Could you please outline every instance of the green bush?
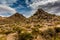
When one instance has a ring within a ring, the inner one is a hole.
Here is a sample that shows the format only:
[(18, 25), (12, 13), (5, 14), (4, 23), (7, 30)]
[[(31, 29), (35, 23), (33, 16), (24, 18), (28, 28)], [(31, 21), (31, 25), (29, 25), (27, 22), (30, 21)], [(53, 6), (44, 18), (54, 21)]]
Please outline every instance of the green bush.
[(60, 31), (60, 27), (55, 27), (54, 29), (56, 33), (59, 33)]
[(19, 35), (19, 40), (32, 40), (33, 37), (31, 33), (23, 33)]
[(44, 27), (41, 25), (38, 24), (34, 25), (34, 27), (39, 28)]
[(52, 37), (57, 33), (52, 29), (50, 27), (47, 31), (48, 34)]

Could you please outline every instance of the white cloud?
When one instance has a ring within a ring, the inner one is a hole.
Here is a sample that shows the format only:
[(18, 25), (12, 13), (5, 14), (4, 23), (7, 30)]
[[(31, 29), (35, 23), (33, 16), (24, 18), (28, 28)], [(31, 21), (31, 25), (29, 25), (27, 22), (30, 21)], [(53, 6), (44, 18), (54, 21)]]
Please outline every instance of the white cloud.
[[(38, 8), (42, 8), (43, 9), (47, 8), (47, 10), (44, 10), (48, 12), (53, 14), (59, 15), (60, 14), (60, 12), (56, 13), (56, 10), (59, 8), (55, 7), (53, 8), (51, 7), (51, 9), (48, 8), (50, 6), (46, 4), (48, 4), (51, 3), (53, 6), (55, 2), (60, 2), (59, 0), (31, 0), (32, 3), (31, 4), (28, 2), (28, 0), (26, 0), (26, 3), (30, 5), (28, 7), (31, 7), (33, 9), (29, 12), (30, 13), (29, 15), (24, 15), (28, 17), (29, 17), (34, 14), (33, 13), (35, 13)], [(42, 8), (42, 6), (47, 5), (47, 7)], [(51, 5), (50, 5), (51, 6)], [(41, 6), (41, 7), (40, 7)]]
[[(60, 1), (58, 0), (31, 0), (32, 3), (30, 4), (28, 0), (26, 0), (26, 4), (30, 5), (27, 7), (31, 7), (33, 9), (29, 12), (27, 12), (26, 11), (27, 15), (24, 16), (29, 17), (32, 15), (34, 14), (32, 13), (35, 13), (38, 8), (38, 6), (49, 4), (47, 3), (53, 3), (53, 5), (56, 1)], [(0, 4), (1, 2), (0, 7), (0, 16), (7, 16), (4, 14), (8, 14), (8, 13), (12, 14), (16, 13), (15, 9), (12, 8), (8, 6), (11, 5), (17, 1), (18, 0), (0, 0)], [(57, 9), (55, 8), (52, 9), (48, 11), (52, 13), (55, 12), (52, 10), (56, 9), (55, 10)], [(18, 5), (20, 6), (16, 8), (25, 8), (21, 5)], [(47, 6), (48, 6), (49, 5), (47, 5)], [(29, 13), (30, 14), (28, 14), (28, 13)]]
[(56, 9), (60, 9), (60, 7), (54, 7), (52, 8), (47, 10), (46, 12), (51, 13), (49, 14), (53, 14), (60, 15), (60, 12)]
[(17, 1), (18, 0), (0, 0), (0, 16), (9, 16), (17, 12), (16, 11), (16, 10), (8, 6), (11, 5)]
[(3, 4), (8, 5), (12, 5), (12, 3), (14, 3), (18, 0), (0, 0), (0, 3)]
[[(0, 5), (0, 15), (5, 16), (7, 16), (5, 14), (10, 14), (8, 13), (12, 14), (16, 13), (15, 9), (11, 8), (8, 6), (4, 5)], [(8, 15), (8, 16), (9, 16), (10, 15)]]
[(36, 9), (37, 9), (39, 5), (44, 5), (48, 3), (54, 3), (59, 0), (33, 0), (33, 3), (31, 4), (30, 5), (31, 8)]
[(29, 4), (29, 2), (30, 1), (26, 0), (26, 4)]
[[(23, 14), (26, 18), (30, 17), (38, 10), (32, 10), (28, 12), (27, 13), (26, 11), (27, 15)], [(29, 14), (28, 15), (28, 13), (29, 13)]]

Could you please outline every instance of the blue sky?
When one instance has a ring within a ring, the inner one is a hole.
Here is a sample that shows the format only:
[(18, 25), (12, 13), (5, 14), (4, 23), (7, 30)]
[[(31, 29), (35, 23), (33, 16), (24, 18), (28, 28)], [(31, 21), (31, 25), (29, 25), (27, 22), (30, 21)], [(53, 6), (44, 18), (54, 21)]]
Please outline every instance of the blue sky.
[(55, 13), (53, 14), (60, 15), (60, 1), (58, 0), (0, 0), (0, 16), (8, 16), (12, 15), (17, 12), (20, 12), (18, 13), (25, 15), (23, 16), (29, 17), (35, 13), (38, 8), (41, 8), (47, 12), (51, 13), (51, 14)]

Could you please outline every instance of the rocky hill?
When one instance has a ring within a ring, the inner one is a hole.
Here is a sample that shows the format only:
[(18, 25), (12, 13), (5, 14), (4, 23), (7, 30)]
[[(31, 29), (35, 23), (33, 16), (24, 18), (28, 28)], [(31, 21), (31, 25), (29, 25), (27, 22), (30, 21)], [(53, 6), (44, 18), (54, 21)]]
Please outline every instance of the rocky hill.
[(16, 13), (14, 14), (9, 17), (0, 17), (0, 24), (9, 24), (19, 22), (23, 23), (21, 22), (25, 22), (26, 19), (22, 14)]
[(31, 22), (36, 23), (47, 24), (48, 25), (50, 24), (53, 25), (51, 24), (55, 25), (59, 23), (60, 21), (60, 17), (54, 14), (50, 14), (41, 9), (38, 9), (35, 14), (32, 14), (34, 15), (29, 18), (30, 23)]
[(16, 13), (9, 17), (9, 18), (17, 21), (20, 20), (18, 21), (22, 20), (21, 21), (25, 20), (25, 18), (22, 14)]
[(25, 22), (26, 18), (21, 14), (17, 13), (16, 13), (11, 16), (7, 18), (16, 22)]
[(41, 9), (38, 9), (35, 14), (34, 13), (31, 17), (27, 18), (22, 15), (18, 13), (16, 13), (9, 17), (0, 17), (0, 40), (60, 40), (60, 16), (57, 16), (53, 14), (50, 14)]

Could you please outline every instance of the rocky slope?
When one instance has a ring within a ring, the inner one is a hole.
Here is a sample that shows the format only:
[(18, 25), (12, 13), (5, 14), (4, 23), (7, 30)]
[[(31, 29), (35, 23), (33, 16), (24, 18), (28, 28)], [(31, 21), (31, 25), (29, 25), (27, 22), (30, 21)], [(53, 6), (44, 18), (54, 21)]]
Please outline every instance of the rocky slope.
[(51, 25), (55, 25), (59, 23), (60, 25), (59, 21), (60, 23), (60, 17), (56, 15), (52, 14), (50, 14), (41, 9), (38, 9), (34, 15), (33, 13), (33, 17), (32, 15), (29, 19), (30, 22), (43, 24)]
[(12, 19), (16, 21), (25, 21), (26, 18), (21, 14), (17, 13), (14, 14), (8, 18), (11, 19)]
[(0, 24), (9, 24), (19, 22), (23, 23), (21, 22), (25, 22), (26, 19), (22, 14), (16, 13), (14, 14), (9, 17), (0, 17)]
[(18, 13), (16, 13), (9, 17), (0, 17), (0, 40), (60, 40), (60, 16), (57, 16), (53, 14), (50, 14), (41, 9), (38, 9), (35, 14), (32, 14), (34, 15), (28, 18), (26, 18), (22, 15)]

